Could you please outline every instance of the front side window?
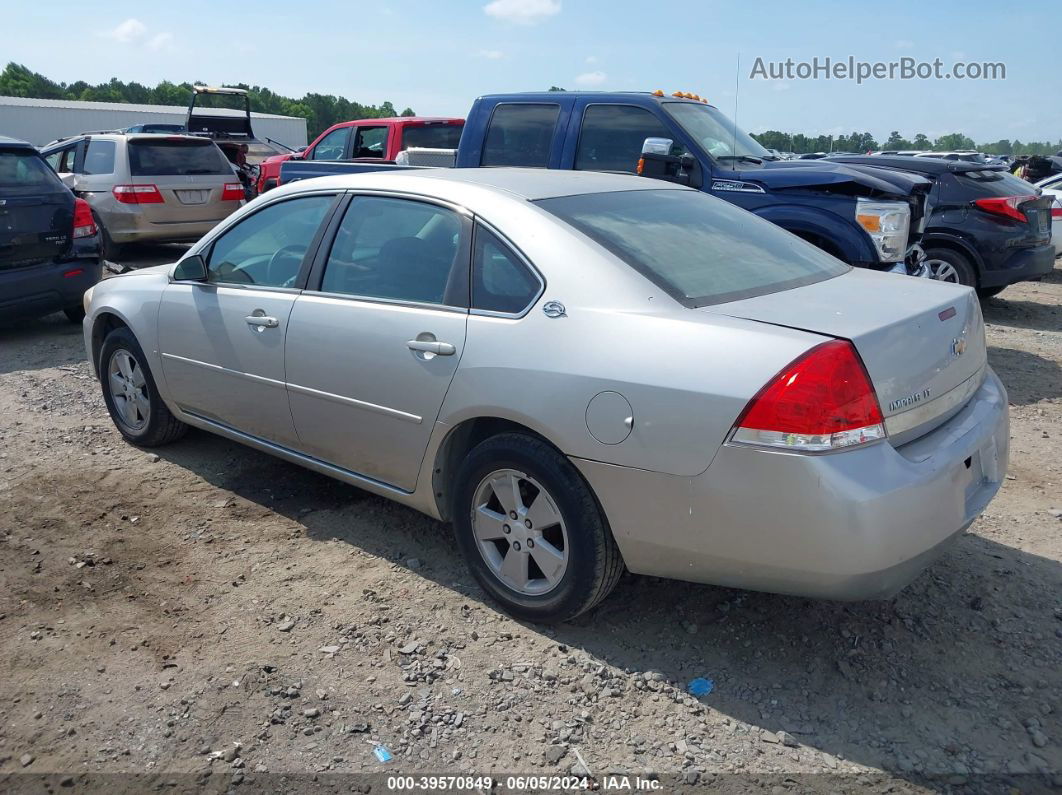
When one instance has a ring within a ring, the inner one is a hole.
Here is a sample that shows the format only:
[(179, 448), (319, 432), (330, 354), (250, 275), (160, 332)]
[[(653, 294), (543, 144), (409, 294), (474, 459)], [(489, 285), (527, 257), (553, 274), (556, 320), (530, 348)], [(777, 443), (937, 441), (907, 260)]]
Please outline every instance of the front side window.
[(346, 127), (336, 129), (327, 134), (315, 147), (311, 159), (316, 160), (339, 160), (344, 157), (347, 143), (350, 136), (351, 128)]
[(208, 282), (222, 284), (240, 284), (275, 287), (294, 287), (304, 258), (333, 200), (333, 196), (310, 196), (276, 203), (245, 218), (221, 235), (213, 244), (207, 262)]
[(510, 314), (518, 314), (524, 311), (540, 292), (541, 282), (523, 263), (511, 248), (485, 227), (476, 226), (472, 276), (472, 308)]
[(767, 150), (734, 124), (734, 122), (712, 106), (685, 102), (664, 102), (663, 107), (687, 133), (691, 138), (699, 143), (710, 155), (719, 160), (735, 160), (744, 157), (750, 157), (762, 160), (771, 156)]
[(551, 144), (560, 110), (559, 104), (546, 104), (515, 103), (496, 105), (491, 118), (481, 158), (481, 166), (548, 167)]
[[(674, 134), (649, 111), (633, 105), (589, 105), (584, 111), (582, 124), (575, 161), (575, 170), (612, 171), (635, 173), (645, 138), (652, 137), (674, 139)], [(681, 155), (684, 151), (681, 145), (673, 145), (670, 154), (674, 156)]]
[(454, 211), (431, 204), (402, 199), (358, 196), (353, 199), (340, 225), (324, 271), (321, 288), (325, 292), (364, 297), (437, 304), (452, 303), (463, 281), (467, 293), (467, 260), (464, 268), (456, 267), (461, 246), (461, 220)]
[(388, 127), (359, 127), (352, 150), (352, 158), (384, 158), (386, 154)]
[(848, 271), (848, 266), (809, 243), (732, 204), (697, 191), (677, 189), (656, 189), (587, 194), (540, 200), (535, 203), (588, 236), (686, 306), (703, 306), (776, 292), (832, 278)]
[(75, 163), (78, 146), (74, 145), (63, 150), (57, 169), (58, 173), (75, 173)]

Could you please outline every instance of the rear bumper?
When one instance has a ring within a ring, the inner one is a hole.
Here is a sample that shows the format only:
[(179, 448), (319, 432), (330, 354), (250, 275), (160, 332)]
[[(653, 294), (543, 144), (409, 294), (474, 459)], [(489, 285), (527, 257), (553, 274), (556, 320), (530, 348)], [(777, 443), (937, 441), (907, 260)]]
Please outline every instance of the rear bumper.
[(990, 287), (1003, 286), (1022, 281), (1039, 279), (1053, 270), (1056, 253), (1055, 245), (1049, 243), (1041, 246), (1019, 249), (994, 263), (987, 263), (981, 274), (981, 287)]
[(55, 262), (9, 271), (0, 270), (0, 319), (39, 316), (70, 307), (81, 306), (83, 293), (101, 279), (101, 265), (97, 258)]
[(889, 597), (906, 585), (937, 557), (972, 523), (998, 491), (1006, 471), (1009, 439), (1006, 390), (990, 369), (984, 383), (958, 415), (924, 437), (896, 449), (887, 442), (829, 455), (801, 455), (727, 446), (721, 448), (707, 471), (692, 480), (583, 460), (574, 460), (601, 502), (629, 570), (637, 573), (801, 596), (849, 600)]
[[(234, 201), (214, 204), (205, 212), (209, 217), (200, 220), (151, 222), (137, 205), (124, 205), (108, 197), (91, 202), (93, 208), (110, 237), (115, 243), (146, 242), (193, 242), (198, 240), (244, 203)], [(151, 205), (158, 208), (162, 205)]]

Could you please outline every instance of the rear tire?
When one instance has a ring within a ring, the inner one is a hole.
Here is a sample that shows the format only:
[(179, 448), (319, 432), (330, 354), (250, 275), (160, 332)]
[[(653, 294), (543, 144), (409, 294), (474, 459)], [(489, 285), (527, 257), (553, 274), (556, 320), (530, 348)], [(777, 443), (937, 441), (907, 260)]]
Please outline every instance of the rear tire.
[(945, 248), (932, 248), (925, 251), (924, 265), (931, 268), (932, 273), (931, 278), (942, 281), (973, 287), (977, 287), (977, 273), (967, 257), (955, 251)]
[(70, 322), (74, 324), (80, 324), (83, 320), (86, 314), (85, 310), (83, 306), (78, 305), (65, 308), (63, 311)]
[(113, 241), (106, 228), (101, 222), (98, 216), (94, 215), (95, 221), (100, 233), (100, 259), (118, 263), (123, 253), (123, 246)]
[(1009, 285), (1002, 285), (1004, 286), (999, 286), (984, 288), (978, 288), (977, 291), (978, 296), (982, 299), (987, 299), (995, 296), (1001, 293)]
[(456, 539), (477, 582), (509, 613), (521, 619), (550, 623), (568, 620), (594, 607), (612, 591), (624, 569), (623, 561), (603, 512), (576, 468), (545, 441), (520, 433), (505, 433), (484, 440), (468, 454), (457, 473), (451, 508)]
[(175, 441), (187, 432), (188, 426), (173, 416), (161, 398), (142, 349), (130, 329), (123, 327), (112, 330), (105, 339), (100, 352), (99, 370), (104, 400), (115, 426), (127, 441), (142, 447), (156, 447)]

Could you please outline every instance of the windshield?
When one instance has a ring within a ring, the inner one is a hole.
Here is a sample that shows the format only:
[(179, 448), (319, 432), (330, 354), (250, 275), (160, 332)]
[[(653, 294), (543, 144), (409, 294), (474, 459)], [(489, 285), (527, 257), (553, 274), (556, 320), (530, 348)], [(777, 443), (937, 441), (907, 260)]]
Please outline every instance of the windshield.
[(697, 307), (781, 291), (839, 276), (849, 269), (845, 264), (812, 245), (734, 205), (698, 191), (677, 189), (657, 189), (585, 194), (540, 200), (535, 203), (597, 242), (686, 306)]
[(774, 156), (743, 131), (736, 127), (732, 121), (714, 107), (707, 105), (684, 102), (664, 102), (664, 108), (687, 133), (705, 150), (716, 159), (750, 157), (762, 160), (773, 160)]

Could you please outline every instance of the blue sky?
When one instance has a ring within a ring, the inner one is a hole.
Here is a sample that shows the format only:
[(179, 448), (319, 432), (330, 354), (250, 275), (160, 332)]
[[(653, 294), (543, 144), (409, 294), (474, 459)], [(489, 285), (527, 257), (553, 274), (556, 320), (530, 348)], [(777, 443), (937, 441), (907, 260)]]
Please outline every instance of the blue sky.
[[(883, 12), (857, 13), (853, 4), (809, 0), (780, 3), (721, 0), (492, 0), (428, 2), (422, 0), (238, 2), (187, 0), (167, 4), (55, 0), (39, 4), (19, 3), (5, 10), (4, 60), (15, 60), (56, 80), (100, 82), (113, 76), (152, 85), (162, 79), (255, 83), (294, 97), (310, 91), (338, 94), (372, 105), (384, 100), (431, 115), (464, 115), (475, 96), (483, 93), (545, 89), (554, 84), (573, 89), (693, 91), (733, 116), (737, 88), (739, 125), (751, 131), (771, 129), (823, 134), (868, 130), (881, 140), (895, 129), (908, 136), (962, 131), (980, 142), (1000, 139), (1055, 140), (1062, 136), (1062, 4), (1056, 0), (1027, 0), (1021, 3), (892, 0)], [(814, 57), (871, 61), (921, 60), (1005, 62), (1007, 79), (992, 81), (931, 80), (854, 82), (831, 80), (749, 80), (754, 59), (806, 61)]]

